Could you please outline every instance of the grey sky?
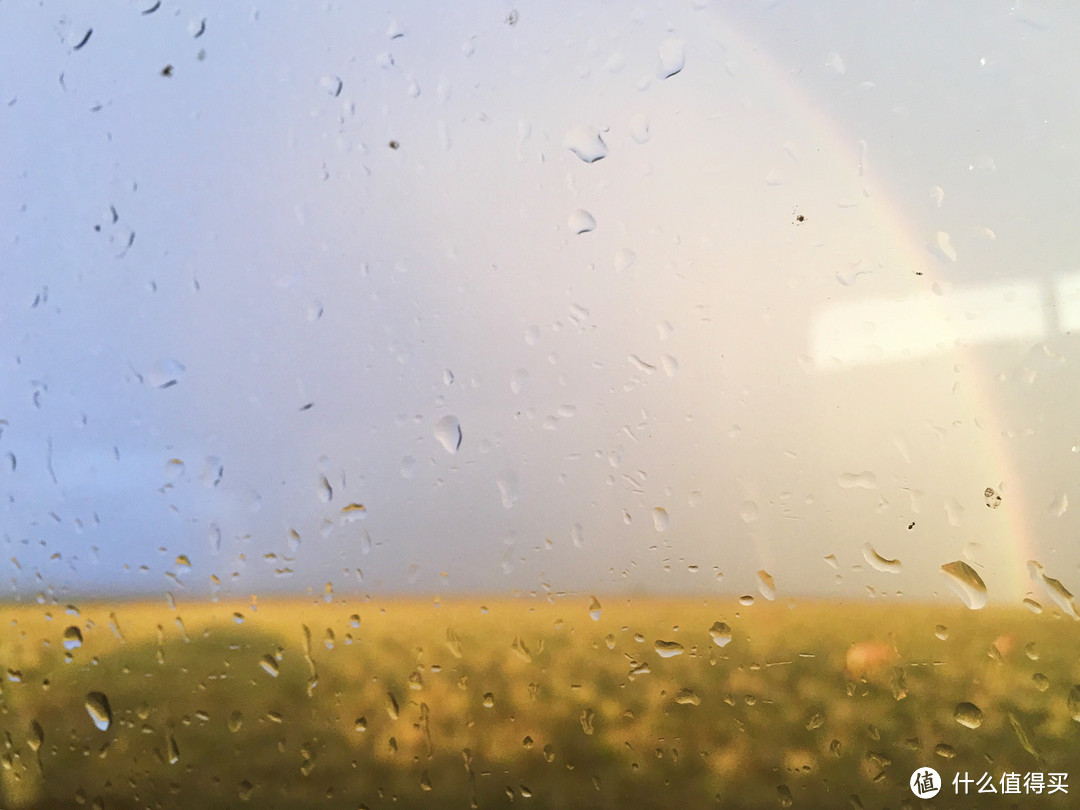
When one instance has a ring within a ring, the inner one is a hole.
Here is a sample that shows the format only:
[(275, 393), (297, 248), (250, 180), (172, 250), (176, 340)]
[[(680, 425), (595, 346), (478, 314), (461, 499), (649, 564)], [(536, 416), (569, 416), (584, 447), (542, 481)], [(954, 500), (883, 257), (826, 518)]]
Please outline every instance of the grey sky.
[[(1072, 520), (1080, 460), (1071, 329), (1079, 322), (1078, 174), (1077, 13), (1052, 4), (893, 5), (704, 3), (514, 7), (506, 3), (266, 5), (203, 9), (146, 4), (0, 4), (0, 123), (3, 218), (0, 383), (4, 563), (10, 592), (119, 590), (206, 593), (213, 575), (227, 594), (283, 589), (643, 591), (761, 593), (759, 569), (772, 575), (777, 595), (951, 595), (940, 565), (965, 559), (984, 577), (991, 599), (1044, 598), (1025, 563), (1036, 558), (1068, 588), (1080, 583)], [(451, 416), (461, 426), (460, 448), (437, 435)], [(605, 156), (589, 163), (574, 152), (595, 148), (599, 136)], [(1001, 507), (986, 508), (985, 488), (1001, 492)]]

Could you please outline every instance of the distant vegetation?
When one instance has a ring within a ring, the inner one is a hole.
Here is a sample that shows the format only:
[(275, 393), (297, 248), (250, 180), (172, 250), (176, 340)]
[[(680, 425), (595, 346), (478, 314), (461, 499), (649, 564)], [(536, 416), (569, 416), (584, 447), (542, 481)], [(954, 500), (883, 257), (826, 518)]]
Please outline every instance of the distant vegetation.
[[(1080, 622), (1032, 612), (869, 603), (773, 603), (742, 606), (733, 601), (618, 599), (519, 600), (331, 602), (196, 603), (6, 607), (0, 636), (2, 756), (0, 803), (4, 808), (144, 807), (377, 808), (508, 807), (563, 808), (992, 807), (1059, 808), (1080, 806)], [(953, 774), (1000, 779), (1008, 773), (1068, 773), (1068, 793), (1032, 795), (954, 795)], [(923, 765), (935, 768), (947, 781), (941, 795), (925, 803), (908, 789), (910, 775)]]

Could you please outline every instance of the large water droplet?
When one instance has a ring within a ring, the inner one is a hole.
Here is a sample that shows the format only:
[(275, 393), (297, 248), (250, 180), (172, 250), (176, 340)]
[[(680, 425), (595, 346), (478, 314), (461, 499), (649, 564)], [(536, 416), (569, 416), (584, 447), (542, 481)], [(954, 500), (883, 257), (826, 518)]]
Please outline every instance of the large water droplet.
[(684, 651), (684, 647), (681, 643), (674, 641), (656, 640), (654, 647), (656, 653), (663, 658), (669, 658), (681, 655)]
[(713, 641), (717, 646), (724, 647), (732, 641), (732, 633), (731, 629), (726, 623), (717, 621), (708, 630)]
[(569, 215), (567, 224), (570, 231), (575, 234), (580, 234), (590, 232), (595, 229), (597, 224), (595, 219), (590, 212), (583, 209), (577, 209)]
[(1080, 684), (1075, 684), (1070, 690), (1067, 700), (1067, 706), (1073, 721), (1080, 722)]
[(27, 735), (27, 743), (32, 751), (37, 752), (41, 747), (44, 741), (44, 732), (39, 722), (33, 719), (30, 724)]
[(665, 532), (669, 528), (670, 522), (669, 516), (665, 509), (661, 507), (657, 507), (653, 509), (654, 528), (658, 532)]
[(597, 621), (601, 618), (602, 610), (601, 605), (594, 595), (591, 600), (589, 608), (589, 615), (593, 621)]
[(62, 644), (67, 651), (81, 647), (83, 640), (82, 634), (80, 630), (77, 626), (69, 626), (64, 631)]
[(871, 471), (863, 471), (856, 473), (846, 472), (838, 476), (838, 485), (842, 488), (849, 489), (853, 488), (876, 489), (876, 476)]
[(166, 757), (169, 764), (176, 764), (179, 760), (180, 757), (178, 747), (174, 737), (170, 734), (167, 740), (166, 753)]
[(666, 79), (680, 72), (685, 67), (685, 44), (682, 40), (674, 39), (667, 39), (661, 43), (659, 50), (659, 63), (657, 75), (661, 79)]
[(447, 452), (453, 454), (457, 452), (462, 442), (462, 430), (457, 416), (447, 415), (437, 421), (434, 427), (434, 435)]
[(676, 704), (683, 705), (697, 706), (701, 704), (701, 700), (691, 688), (682, 688), (676, 693), (675, 700)]
[(977, 572), (969, 565), (962, 561), (955, 561), (941, 566), (941, 570), (948, 575), (948, 583), (969, 608), (974, 610), (983, 608), (987, 602), (987, 596), (985, 584)]
[(1080, 613), (1072, 593), (1058, 580), (1047, 575), (1042, 565), (1034, 560), (1028, 560), (1029, 574), (1033, 580), (1041, 583), (1045, 592), (1060, 609), (1075, 620), (1080, 620)]
[(757, 572), (758, 582), (758, 589), (763, 597), (770, 601), (775, 600), (776, 592), (774, 579), (766, 570), (760, 570)]
[(983, 721), (983, 713), (979, 707), (972, 703), (966, 702), (962, 702), (955, 707), (954, 714), (954, 720), (961, 725), (971, 729), (976, 729), (980, 727)]
[(902, 563), (897, 559), (888, 559), (877, 553), (870, 543), (866, 543), (863, 547), (863, 556), (867, 563), (875, 570), (880, 572), (898, 574), (902, 572)]
[(511, 509), (516, 503), (519, 497), (519, 483), (517, 473), (511, 470), (501, 472), (497, 478), (497, 484), (500, 494), (502, 504), (505, 509)]
[(564, 143), (567, 148), (583, 161), (590, 164), (607, 156), (607, 147), (597, 130), (589, 127), (579, 126), (568, 130)]
[(85, 707), (94, 724), (99, 730), (104, 731), (108, 730), (112, 721), (112, 713), (107, 696), (101, 692), (94, 691), (88, 693), (85, 698)]
[(259, 661), (260, 667), (268, 674), (276, 678), (279, 674), (279, 665), (277, 660), (274, 656), (267, 654), (261, 657)]

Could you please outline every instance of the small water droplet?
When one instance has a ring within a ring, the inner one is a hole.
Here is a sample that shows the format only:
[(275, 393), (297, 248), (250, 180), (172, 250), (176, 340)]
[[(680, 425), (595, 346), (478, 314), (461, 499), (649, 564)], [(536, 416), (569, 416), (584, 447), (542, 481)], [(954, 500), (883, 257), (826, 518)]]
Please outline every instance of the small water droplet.
[(494, 693), (488, 692), (483, 695), (482, 703), (485, 708), (493, 708), (495, 704)]
[(709, 633), (713, 641), (717, 646), (724, 647), (732, 641), (732, 632), (730, 627), (724, 622), (716, 621), (709, 629)]
[(750, 606), (754, 604), (754, 597), (751, 595), (743, 595), (739, 597), (739, 603), (744, 606)]
[(685, 67), (685, 44), (682, 40), (674, 39), (667, 39), (662, 42), (659, 49), (659, 64), (656, 76), (661, 79), (666, 79), (679, 73)]
[(254, 786), (249, 780), (242, 780), (238, 787), (238, 798), (243, 801), (249, 801), (254, 791)]
[(806, 719), (805, 728), (808, 730), (814, 730), (823, 726), (826, 719), (824, 713), (819, 711), (815, 711)]
[(969, 565), (962, 561), (955, 561), (941, 566), (941, 570), (949, 576), (948, 583), (970, 609), (974, 610), (983, 608), (987, 602), (987, 594), (985, 584), (977, 572)]
[(971, 729), (976, 729), (980, 727), (983, 721), (983, 713), (979, 707), (972, 703), (966, 702), (962, 702), (955, 707), (954, 714), (954, 720), (961, 725)]
[(865, 543), (863, 547), (863, 556), (867, 563), (875, 570), (880, 572), (898, 574), (902, 572), (902, 563), (897, 559), (888, 559), (880, 555), (873, 547), (870, 543)]
[(599, 621), (602, 614), (602, 609), (601, 605), (595, 596), (591, 598), (591, 602), (589, 608), (589, 612), (590, 618), (594, 621)]
[(1050, 685), (1050, 680), (1044, 673), (1033, 673), (1032, 680), (1035, 687), (1039, 692), (1046, 692)]
[(230, 732), (235, 733), (241, 729), (243, 722), (242, 713), (238, 710), (234, 710), (230, 715), (227, 721), (227, 726)]
[(668, 514), (664, 508), (660, 507), (655, 507), (653, 510), (654, 527), (656, 531), (661, 533), (668, 530), (670, 523), (670, 519)]
[(434, 427), (434, 436), (448, 453), (455, 454), (459, 450), (462, 440), (462, 430), (457, 416), (447, 415), (437, 421)]
[(594, 731), (595, 711), (591, 708), (585, 708), (580, 717), (580, 722), (583, 730), (586, 735), (592, 735)]
[(935, 635), (938, 639), (943, 641), (948, 639), (949, 633), (948, 628), (944, 625), (938, 624), (935, 629)]
[(630, 119), (629, 126), (629, 130), (631, 137), (636, 143), (641, 144), (648, 142), (650, 135), (650, 127), (648, 119), (643, 115), (635, 115)]
[(564, 143), (567, 148), (584, 162), (591, 164), (607, 156), (607, 147), (596, 129), (583, 126), (577, 126), (568, 131)]
[(319, 500), (324, 503), (328, 503), (332, 500), (333, 494), (333, 490), (326, 476), (322, 475), (316, 488), (316, 493)]
[(1001, 505), (1002, 497), (993, 487), (987, 487), (984, 491), (984, 500), (987, 507), (992, 509), (996, 509)]
[(80, 629), (76, 626), (68, 626), (63, 633), (63, 646), (67, 651), (81, 647), (83, 643), (83, 637)]
[(691, 688), (682, 688), (676, 693), (675, 700), (676, 704), (681, 705), (700, 706), (701, 700)]
[(387, 693), (385, 702), (385, 706), (387, 713), (391, 720), (397, 720), (399, 717), (399, 705), (395, 697), (392, 693)]
[(112, 722), (112, 713), (107, 696), (103, 692), (92, 691), (87, 694), (85, 698), (85, 707), (94, 724), (99, 730), (104, 731), (108, 730)]
[(265, 654), (260, 658), (259, 663), (260, 667), (269, 675), (276, 678), (279, 674), (279, 665), (277, 659), (273, 656), (269, 654)]
[(567, 223), (569, 230), (575, 234), (582, 234), (595, 230), (597, 223), (591, 213), (583, 209), (577, 209), (569, 215)]
[(656, 640), (654, 646), (655, 651), (661, 658), (671, 658), (681, 655), (684, 651), (684, 647), (681, 643), (674, 641)]

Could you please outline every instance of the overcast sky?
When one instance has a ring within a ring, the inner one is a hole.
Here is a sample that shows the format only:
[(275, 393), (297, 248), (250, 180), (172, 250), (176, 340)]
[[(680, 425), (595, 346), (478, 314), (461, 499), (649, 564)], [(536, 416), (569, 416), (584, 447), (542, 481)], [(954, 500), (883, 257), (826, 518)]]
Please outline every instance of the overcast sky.
[(991, 601), (1052, 600), (1040, 573), (1080, 588), (1074, 504), (1080, 503), (1080, 379), (1075, 372), (1080, 306), (1078, 49), (1080, 12), (1049, 3), (732, 3), (511, 5), (505, 2), (186, 5), (151, 0), (113, 4), (0, 2), (0, 223), (0, 484), (6, 593), (324, 591), (671, 592), (971, 599), (940, 567), (962, 560), (984, 580)]

